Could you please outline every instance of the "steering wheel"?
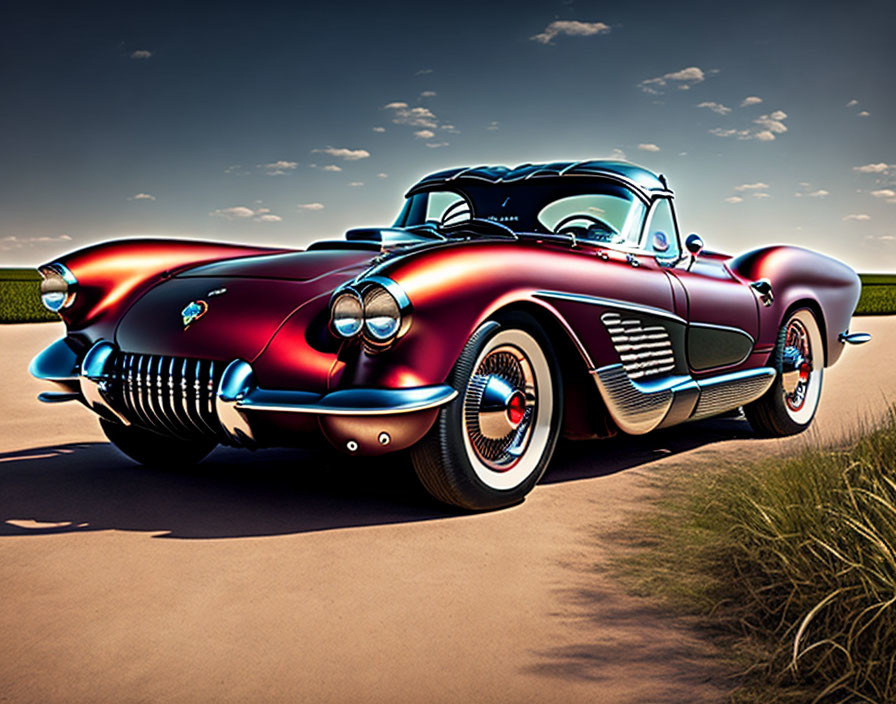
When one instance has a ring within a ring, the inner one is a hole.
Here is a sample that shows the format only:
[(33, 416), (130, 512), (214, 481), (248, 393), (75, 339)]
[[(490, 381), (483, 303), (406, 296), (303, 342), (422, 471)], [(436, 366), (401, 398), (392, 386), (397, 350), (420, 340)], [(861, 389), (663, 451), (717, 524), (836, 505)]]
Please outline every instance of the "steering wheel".
[(462, 231), (468, 231), (472, 233), (487, 235), (496, 235), (515, 239), (519, 239), (516, 233), (509, 227), (501, 223), (492, 220), (477, 218), (472, 218), (465, 221), (449, 225), (444, 225), (440, 227), (440, 231), (448, 235), (455, 232)]
[(585, 231), (590, 233), (595, 225), (608, 234), (615, 235), (619, 233), (614, 228), (604, 221), (596, 217), (589, 214), (577, 213), (565, 217), (558, 222), (555, 226), (553, 232), (561, 235), (564, 226), (571, 222), (578, 220), (583, 220), (592, 224)]
[(460, 199), (448, 206), (441, 216), (439, 226), (443, 228), (446, 227), (448, 222), (452, 219), (457, 218), (465, 214), (457, 209), (466, 207), (467, 211), (466, 215), (471, 215), (471, 211), (469, 205), (465, 199)]

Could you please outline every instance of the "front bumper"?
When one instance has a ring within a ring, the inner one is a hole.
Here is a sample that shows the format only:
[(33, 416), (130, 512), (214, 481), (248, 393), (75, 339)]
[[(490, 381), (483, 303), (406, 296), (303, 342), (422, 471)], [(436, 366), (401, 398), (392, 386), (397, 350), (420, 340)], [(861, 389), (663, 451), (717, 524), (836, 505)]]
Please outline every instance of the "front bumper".
[[(403, 449), (417, 442), (431, 428), (440, 407), (452, 401), (458, 394), (452, 386), (442, 385), (393, 389), (348, 388), (323, 394), (293, 390), (259, 388), (252, 366), (244, 360), (232, 360), (218, 378), (209, 371), (202, 384), (164, 373), (168, 365), (159, 356), (125, 370), (117, 347), (109, 341), (96, 342), (82, 358), (61, 339), (40, 353), (31, 363), (30, 372), (39, 379), (54, 383), (66, 391), (38, 396), (44, 402), (79, 400), (107, 421), (144, 426), (161, 433), (179, 435), (185, 432), (213, 435), (226, 444), (258, 447), (258, 429), (262, 427), (266, 445), (291, 445), (295, 413), (315, 418), (323, 435), (337, 448), (352, 454), (376, 454)], [(187, 393), (204, 394), (203, 398), (187, 398)]]

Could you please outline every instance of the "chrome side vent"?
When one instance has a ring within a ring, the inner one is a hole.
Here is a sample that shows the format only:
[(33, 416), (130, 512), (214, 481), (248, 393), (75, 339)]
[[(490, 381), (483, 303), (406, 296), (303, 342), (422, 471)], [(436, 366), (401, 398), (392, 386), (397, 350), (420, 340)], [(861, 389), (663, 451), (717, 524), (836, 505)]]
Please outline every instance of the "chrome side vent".
[(601, 317), (626, 373), (631, 379), (635, 379), (672, 372), (675, 367), (673, 346), (667, 329), (662, 325), (647, 325), (641, 320), (633, 318), (622, 318), (618, 312), (606, 312)]
[(166, 434), (180, 437), (219, 436), (223, 433), (215, 412), (215, 395), (224, 365), (220, 362), (155, 355), (145, 355), (119, 352), (114, 361), (110, 384), (121, 411), (133, 423)]

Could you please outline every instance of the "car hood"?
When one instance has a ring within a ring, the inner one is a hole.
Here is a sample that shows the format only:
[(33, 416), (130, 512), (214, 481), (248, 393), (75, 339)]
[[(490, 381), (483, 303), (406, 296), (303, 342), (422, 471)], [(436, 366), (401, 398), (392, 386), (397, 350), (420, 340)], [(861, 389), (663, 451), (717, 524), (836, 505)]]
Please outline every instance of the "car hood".
[(308, 281), (324, 275), (343, 270), (349, 270), (355, 272), (369, 264), (377, 252), (352, 250), (315, 250), (309, 251), (286, 252), (260, 256), (241, 257), (203, 265), (189, 269), (179, 274), (177, 278), (207, 277), (230, 278), (258, 278), (294, 281)]
[(123, 351), (145, 354), (225, 360), (239, 358), (251, 361), (259, 355), (282, 324), (295, 312), (307, 306), (316, 307), (315, 324), (326, 328), (328, 299), (333, 290), (368, 267), (371, 257), (371, 252), (325, 253), (311, 252), (244, 258), (194, 268), (178, 276), (159, 283), (134, 302), (120, 320), (115, 333), (115, 341)]

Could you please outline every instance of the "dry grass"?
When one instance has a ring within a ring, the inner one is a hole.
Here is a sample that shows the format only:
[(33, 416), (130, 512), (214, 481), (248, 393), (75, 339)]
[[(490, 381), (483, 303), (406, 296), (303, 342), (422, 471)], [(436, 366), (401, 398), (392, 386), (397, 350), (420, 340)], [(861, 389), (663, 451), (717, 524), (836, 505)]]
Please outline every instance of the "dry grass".
[(681, 479), (668, 500), (634, 526), (639, 549), (619, 563), (620, 575), (639, 593), (660, 597), (675, 609), (695, 616), (719, 644), (719, 652), (741, 675), (732, 702), (895, 702), (896, 694), (896, 412), (883, 428), (867, 432), (842, 449), (809, 448), (796, 457), (745, 467), (720, 469), (710, 476), (696, 473)]

